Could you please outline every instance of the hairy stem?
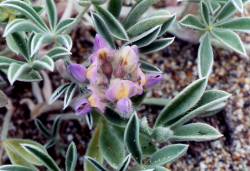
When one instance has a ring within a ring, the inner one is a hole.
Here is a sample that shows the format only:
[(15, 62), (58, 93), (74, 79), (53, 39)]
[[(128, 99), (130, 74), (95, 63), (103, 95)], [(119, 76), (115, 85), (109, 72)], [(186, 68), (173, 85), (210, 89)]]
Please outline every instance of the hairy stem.
[(63, 33), (68, 34), (74, 29), (72, 28), (76, 28), (74, 27), (79, 23), (83, 16), (88, 10), (90, 6), (90, 5), (86, 7), (85, 7), (82, 12), (81, 12), (76, 16), (74, 24), (70, 27)]

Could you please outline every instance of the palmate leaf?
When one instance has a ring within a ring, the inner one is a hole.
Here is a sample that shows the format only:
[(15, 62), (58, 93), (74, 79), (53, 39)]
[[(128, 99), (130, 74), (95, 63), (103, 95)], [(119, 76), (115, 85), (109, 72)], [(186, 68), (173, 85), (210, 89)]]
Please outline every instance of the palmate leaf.
[(46, 55), (50, 57), (54, 62), (66, 56), (72, 55), (71, 54), (71, 52), (67, 49), (63, 47), (56, 47), (52, 49), (46, 54)]
[(49, 33), (43, 34), (45, 33), (39, 33), (35, 34), (32, 40), (31, 45), (31, 56), (33, 56), (39, 49), (42, 45), (50, 42), (53, 40), (53, 36)]
[(201, 23), (201, 21), (195, 16), (191, 14), (186, 15), (180, 22), (179, 22), (181, 26), (194, 30), (203, 31), (205, 30), (205, 27), (203, 23)]
[(44, 0), (45, 5), (48, 18), (49, 20), (50, 28), (53, 32), (55, 30), (57, 22), (57, 10), (55, 5), (54, 0)]
[(139, 140), (139, 124), (138, 120), (137, 115), (135, 112), (131, 117), (126, 127), (124, 135), (124, 139), (125, 145), (129, 153), (131, 153), (131, 155), (135, 162), (140, 165), (142, 164), (142, 152)]
[(108, 28), (108, 27), (104, 21), (98, 14), (92, 13), (91, 14), (94, 24), (95, 28), (99, 35), (100, 34), (102, 36), (107, 43), (111, 49), (115, 49), (115, 47), (110, 31)]
[(0, 62), (1, 60), (0, 65), (0, 69), (8, 69), (11, 64), (12, 63), (16, 63), (21, 65), (26, 63), (19, 61), (9, 58), (2, 56), (0, 56)]
[(226, 29), (213, 29), (210, 31), (212, 35), (228, 47), (233, 50), (245, 56), (246, 56), (246, 52), (242, 42), (240, 38), (237, 34), (230, 30)]
[(9, 67), (7, 76), (9, 81), (12, 86), (13, 84), (18, 78), (19, 77), (23, 74), (27, 74), (31, 69), (30, 65), (27, 63), (22, 65), (15, 63), (11, 63), (11, 65)]
[(188, 145), (180, 144), (176, 144), (174, 145), (169, 145), (161, 149), (156, 152), (155, 153), (151, 158), (147, 160), (146, 165), (154, 166), (163, 165), (171, 162), (174, 161), (179, 158), (185, 154), (188, 148)]
[(213, 140), (222, 137), (223, 135), (221, 134), (214, 128), (213, 127), (203, 123), (191, 123), (193, 124), (189, 124), (173, 129), (173, 135), (168, 139), (171, 141), (204, 141)]
[(74, 142), (71, 142), (70, 146), (68, 148), (66, 155), (66, 161), (65, 163), (66, 167), (66, 171), (74, 171), (77, 160), (77, 151), (76, 146)]
[(70, 19), (65, 19), (59, 22), (57, 26), (56, 25), (55, 34), (57, 35), (61, 33), (67, 29), (74, 24), (75, 20), (76, 19), (68, 18)]
[(31, 20), (36, 24), (42, 29), (46, 32), (50, 31), (44, 22), (34, 9), (24, 2), (23, 1), (9, 0), (7, 1), (5, 1), (0, 4), (0, 7), (13, 9), (21, 13)]
[(206, 3), (202, 1), (200, 3), (200, 12), (202, 20), (206, 25), (207, 26), (211, 25), (210, 24), (209, 9)]
[(125, 156), (125, 150), (123, 145), (120, 141), (112, 131), (108, 123), (107, 122), (103, 122), (101, 130), (99, 144), (100, 146), (100, 150), (103, 156), (109, 164), (111, 167), (118, 169), (120, 162), (121, 164)]
[(210, 40), (210, 36), (209, 33), (205, 33), (202, 38), (198, 51), (198, 62), (197, 60), (198, 66), (198, 70), (199, 78), (208, 77), (211, 72), (213, 64), (213, 52)]
[(164, 125), (169, 121), (183, 114), (194, 106), (200, 99), (206, 87), (207, 82), (206, 78), (202, 78), (193, 82), (193, 83), (188, 86), (181, 92), (176, 96), (174, 98), (171, 102), (168, 103), (160, 113), (158, 116), (154, 127), (156, 127)]
[(54, 69), (54, 61), (48, 56), (46, 55), (44, 56), (38, 60), (35, 60), (32, 64), (32, 68), (37, 71), (44, 70), (42, 69), (47, 69), (51, 71), (55, 70)]
[(53, 94), (52, 94), (48, 103), (51, 104), (59, 98), (62, 94), (63, 93), (65, 92), (70, 85), (70, 83), (66, 83), (62, 85), (57, 88)]
[(65, 109), (69, 104), (76, 90), (77, 86), (77, 84), (73, 83), (71, 83), (67, 88), (65, 95), (64, 102), (64, 108), (62, 109)]
[(100, 6), (96, 5), (95, 6), (94, 5), (95, 9), (95, 10), (99, 16), (103, 19), (110, 31), (112, 35), (119, 39), (124, 40), (128, 40), (128, 37), (126, 32), (123, 27), (117, 19), (108, 11)]
[(148, 45), (139, 49), (139, 53), (144, 54), (146, 54), (161, 50), (165, 48), (171, 44), (174, 40), (174, 36), (173, 38), (165, 38), (159, 39)]
[(6, 106), (8, 103), (8, 99), (6, 95), (0, 90), (0, 108)]
[(29, 168), (24, 166), (18, 165), (3, 165), (1, 166), (0, 167), (0, 171), (37, 171), (33, 169), (31, 169)]
[(130, 28), (143, 14), (147, 11), (149, 7), (153, 5), (157, 0), (138, 0), (129, 13), (125, 19), (124, 19), (122, 23), (124, 27), (126, 30)]
[(24, 149), (25, 150), (33, 156), (38, 160), (45, 166), (50, 170), (56, 171), (60, 171), (60, 169), (56, 164), (52, 158), (48, 155), (49, 154), (45, 152), (39, 147), (34, 145), (28, 144), (21, 144)]
[(120, 13), (122, 8), (123, 3), (122, 0), (109, 0), (108, 3), (107, 9), (115, 18), (119, 18)]
[(70, 36), (65, 34), (61, 35), (57, 35), (55, 39), (56, 41), (57, 42), (65, 46), (68, 50), (69, 52), (71, 50), (72, 46), (72, 40)]
[(216, 15), (214, 14), (218, 12), (218, 11), (221, 7), (220, 3), (211, 1), (208, 1), (207, 3), (209, 8), (212, 13), (212, 15)]

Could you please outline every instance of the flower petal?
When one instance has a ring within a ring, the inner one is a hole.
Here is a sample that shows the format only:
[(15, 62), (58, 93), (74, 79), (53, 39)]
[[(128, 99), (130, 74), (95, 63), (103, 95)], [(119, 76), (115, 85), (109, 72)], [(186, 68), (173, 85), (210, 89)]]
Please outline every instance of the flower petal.
[(91, 91), (91, 95), (88, 99), (89, 102), (91, 107), (95, 107), (99, 109), (99, 111), (100, 109), (103, 114), (104, 112), (104, 110), (101, 104), (100, 99), (94, 90), (90, 89), (89, 90)]
[(97, 72), (98, 66), (97, 62), (93, 63), (87, 70), (86, 77), (90, 82), (90, 86), (91, 85), (95, 82), (97, 76)]
[(120, 53), (122, 60), (122, 64), (120, 65), (131, 65), (138, 62), (139, 60), (139, 59), (134, 50), (135, 49), (133, 49), (129, 46), (125, 46), (125, 47), (121, 49), (121, 53)]
[(86, 74), (87, 70), (86, 70), (85, 66), (79, 64), (73, 63), (74, 64), (70, 64), (67, 68), (71, 73), (75, 79), (79, 81), (80, 82), (84, 82), (86, 79)]
[(138, 50), (138, 48), (136, 45), (132, 45), (131, 47), (134, 51), (136, 54)]
[(159, 73), (152, 73), (148, 74), (144, 77), (146, 77), (146, 84), (143, 86), (146, 88), (150, 87), (156, 84), (163, 79), (163, 75)]
[(76, 115), (82, 115), (87, 113), (91, 111), (92, 109), (92, 107), (91, 107), (89, 102), (88, 99), (84, 98), (80, 100), (76, 103), (75, 108)]
[(119, 110), (127, 114), (129, 114), (132, 107), (132, 103), (130, 99), (129, 98), (124, 96), (124, 97), (117, 102), (117, 105), (116, 105)]
[(94, 44), (94, 50), (95, 52), (99, 50), (100, 49), (107, 47), (108, 47), (107, 43), (105, 41), (100, 35), (96, 34)]

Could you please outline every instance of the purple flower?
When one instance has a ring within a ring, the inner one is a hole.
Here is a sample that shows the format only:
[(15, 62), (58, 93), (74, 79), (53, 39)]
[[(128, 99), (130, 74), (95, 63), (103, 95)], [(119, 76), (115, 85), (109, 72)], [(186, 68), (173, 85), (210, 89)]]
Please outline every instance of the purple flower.
[(149, 73), (151, 74), (146, 74), (145, 78), (146, 76), (146, 84), (143, 86), (146, 88), (148, 88), (156, 84), (163, 79), (163, 75), (159, 73)]
[(99, 49), (106, 48), (108, 47), (107, 43), (105, 41), (100, 35), (96, 34), (94, 44), (94, 51), (98, 51)]
[(89, 102), (87, 98), (84, 98), (80, 100), (76, 103), (75, 108), (76, 115), (82, 115), (87, 113), (91, 111), (92, 109), (92, 107), (91, 107)]
[(123, 98), (122, 96), (122, 100), (121, 98), (117, 103), (116, 107), (121, 111), (127, 114), (129, 114), (132, 107), (132, 103), (130, 99), (128, 97), (124, 96)]
[(91, 107), (93, 107), (98, 108), (103, 114), (104, 112), (104, 110), (101, 104), (100, 99), (97, 95), (95, 91), (91, 89), (88, 89), (91, 91), (91, 95), (88, 99), (89, 102)]
[(80, 82), (84, 82), (86, 80), (86, 76), (87, 70), (85, 67), (85, 66), (78, 64), (72, 63), (74, 64), (70, 64), (67, 68), (71, 73), (75, 79), (79, 81)]
[(97, 77), (97, 72), (98, 66), (97, 62), (93, 63), (87, 70), (86, 74), (86, 78), (90, 81), (90, 85), (92, 85), (95, 81)]

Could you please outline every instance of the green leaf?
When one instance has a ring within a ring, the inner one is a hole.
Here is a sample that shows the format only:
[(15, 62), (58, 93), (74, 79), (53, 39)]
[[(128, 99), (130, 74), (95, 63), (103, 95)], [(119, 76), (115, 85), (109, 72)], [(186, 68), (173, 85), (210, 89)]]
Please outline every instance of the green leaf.
[(151, 156), (158, 150), (156, 145), (155, 144), (148, 136), (141, 134), (139, 136), (140, 144), (143, 155), (144, 156), (149, 157)]
[(10, 35), (11, 38), (14, 42), (18, 50), (26, 60), (26, 61), (30, 61), (28, 49), (27, 45), (26, 40), (22, 34), (18, 32), (14, 33)]
[(151, 136), (152, 132), (152, 129), (149, 127), (148, 122), (146, 116), (143, 117), (143, 118), (139, 120), (140, 132), (141, 133), (144, 135)]
[(170, 128), (176, 127), (183, 124), (187, 122), (193, 118), (203, 113), (224, 101), (228, 99), (231, 95), (223, 91), (217, 90), (213, 90), (211, 91), (206, 91), (202, 96), (198, 103), (196, 104), (195, 108), (191, 111), (182, 116), (181, 116), (173, 121), (173, 122), (168, 124)]
[(129, 13), (123, 21), (122, 23), (124, 27), (126, 30), (132, 26), (145, 12), (149, 9), (149, 7), (153, 5), (157, 0), (138, 0)]
[(68, 50), (69, 52), (71, 50), (72, 46), (72, 40), (70, 36), (68, 35), (62, 34), (64, 35), (57, 35), (55, 38), (56, 42), (57, 42), (65, 46)]
[(245, 56), (246, 56), (246, 52), (243, 44), (240, 38), (237, 34), (230, 30), (220, 29), (212, 29), (214, 30), (210, 30), (211, 34), (225, 45), (235, 51)]
[(146, 164), (149, 165), (154, 166), (163, 165), (174, 161), (179, 158), (185, 154), (188, 148), (188, 145), (180, 144), (176, 144), (174, 145), (169, 145), (157, 151), (151, 158), (147, 160)]
[(160, 26), (157, 26), (147, 31), (136, 37), (135, 37), (124, 44), (125, 45), (131, 44), (133, 45), (137, 45), (138, 48), (146, 46), (153, 42), (158, 36), (159, 32), (160, 32), (161, 28)]
[(201, 21), (195, 16), (191, 14), (186, 15), (180, 22), (180, 25), (186, 28), (193, 29), (191, 30), (205, 31), (205, 27), (203, 23), (201, 23)]
[[(100, 134), (102, 122), (100, 122), (95, 131), (93, 136), (92, 137), (92, 138), (89, 143), (85, 158), (86, 158), (86, 156), (90, 157), (94, 159), (100, 163), (104, 162), (103, 161), (103, 158), (101, 153), (100, 151), (99, 144)], [(84, 162), (84, 171), (96, 171), (96, 169), (88, 162)]]
[(17, 81), (18, 79), (18, 81), (27, 82), (37, 82), (42, 80), (42, 78), (38, 72), (33, 70), (31, 70), (31, 71), (18, 77)]
[(124, 127), (120, 127), (115, 125), (112, 125), (113, 130), (115, 134), (120, 141), (120, 142), (124, 143), (124, 134), (125, 128)]
[(28, 63), (22, 65), (15, 63), (11, 63), (11, 65), (9, 67), (7, 76), (9, 81), (12, 86), (13, 84), (18, 78), (19, 77), (23, 74), (24, 74), (28, 73), (31, 69), (29, 64), (26, 64)]
[(123, 27), (115, 17), (108, 11), (100, 6), (96, 5), (94, 6), (95, 10), (99, 16), (103, 19), (106, 24), (112, 35), (119, 39), (124, 40), (128, 40), (128, 37), (126, 32)]
[(39, 131), (47, 137), (48, 137), (48, 138), (52, 136), (51, 134), (39, 119), (35, 119), (35, 124)]
[(44, 145), (44, 149), (45, 148), (47, 149), (55, 145), (56, 143), (57, 142), (53, 139), (48, 140)]
[(221, 7), (220, 3), (211, 1), (208, 1), (210, 2), (206, 2), (208, 3), (208, 8), (209, 6), (211, 13), (212, 11), (212, 15), (216, 15), (214, 14), (217, 13)]
[(200, 3), (200, 13), (202, 20), (206, 26), (209, 26), (210, 24), (209, 9), (206, 3), (202, 1)]
[(144, 32), (149, 29), (163, 23), (164, 22), (171, 18), (173, 16), (167, 15), (163, 15), (159, 16), (156, 16), (144, 19), (138, 22), (130, 28), (127, 31), (127, 33), (129, 37), (133, 37)]
[(108, 3), (107, 9), (115, 18), (119, 18), (120, 13), (122, 8), (123, 3), (122, 0), (109, 0)]
[(65, 19), (61, 21), (60, 21), (56, 27), (55, 32), (56, 35), (58, 35), (67, 29), (74, 24), (75, 21), (76, 23), (76, 20), (71, 18), (67, 18), (69, 19)]
[(9, 58), (2, 56), (0, 56), (0, 62), (1, 60), (0, 65), (0, 69), (8, 69), (11, 63), (16, 63), (21, 65), (26, 63), (23, 62), (14, 60), (14, 59)]
[(90, 113), (85, 114), (85, 118), (89, 128), (91, 130), (93, 126), (93, 121), (92, 112)]
[[(22, 159), (27, 161), (29, 163), (37, 165), (42, 165), (42, 163), (29, 153), (24, 150), (21, 145), (21, 144), (25, 143), (26, 144), (30, 144), (39, 147), (44, 153), (48, 153), (46, 151), (41, 144), (38, 143), (31, 140), (17, 139), (7, 139), (2, 141), (4, 147), (6, 148), (6, 147), (10, 149), (12, 151), (20, 156), (20, 160)], [(17, 162), (16, 164), (18, 164)]]
[(44, 7), (38, 6), (32, 6), (33, 9), (39, 14), (40, 14), (44, 11)]
[(145, 98), (142, 103), (142, 104), (151, 105), (165, 106), (171, 101), (169, 99), (159, 98)]
[(45, 5), (48, 18), (50, 26), (50, 28), (53, 32), (55, 30), (57, 22), (57, 10), (55, 5), (54, 0), (44, 0)]
[(52, 49), (51, 49), (46, 55), (50, 57), (54, 62), (64, 57), (64, 56), (68, 56), (71, 55), (71, 51), (70, 53), (66, 48), (62, 47), (56, 47)]
[(126, 127), (124, 135), (124, 139), (125, 145), (129, 153), (131, 153), (131, 155), (134, 160), (139, 165), (143, 164), (142, 163), (142, 152), (139, 140), (139, 124), (138, 120), (137, 115), (135, 112), (131, 117)]
[(65, 95), (64, 102), (64, 108), (62, 109), (65, 109), (69, 104), (76, 90), (77, 86), (75, 83), (71, 83), (67, 88)]
[(126, 127), (126, 126), (128, 122), (129, 121), (125, 118), (119, 115), (116, 111), (112, 109), (107, 107), (104, 113), (103, 114), (103, 115), (107, 120), (108, 121), (114, 125), (122, 127)]
[(54, 121), (52, 128), (52, 136), (54, 137), (58, 136), (59, 132), (59, 129), (61, 121), (61, 116), (57, 116), (55, 120)]
[(117, 170), (118, 171), (126, 171), (127, 168), (129, 164), (131, 157), (131, 155), (128, 155), (126, 158), (125, 157)]
[(34, 170), (24, 166), (16, 165), (4, 165), (0, 166), (0, 171), (36, 171)]
[(193, 82), (193, 83), (188, 86), (181, 92), (176, 96), (174, 98), (170, 103), (168, 103), (160, 113), (157, 118), (156, 122), (155, 123), (155, 127), (161, 126), (166, 124), (169, 121), (181, 115), (191, 109), (200, 99), (201, 98), (206, 87), (207, 81), (205, 78), (203, 78)]
[(27, 46), (28, 52), (30, 60), (30, 63), (34, 63), (32, 62), (35, 61), (37, 58), (38, 53), (35, 53), (32, 57), (31, 54), (31, 47), (32, 39), (34, 38), (35, 34), (35, 32), (32, 32), (27, 39), (27, 44), (26, 42)]
[(33, 38), (31, 44), (31, 56), (33, 56), (39, 49), (42, 45), (50, 42), (53, 40), (53, 36), (51, 34), (37, 33)]
[(99, 142), (100, 148), (100, 150), (102, 154), (105, 159), (109, 164), (111, 166), (116, 169), (118, 168), (120, 163), (122, 163), (123, 160), (125, 156), (125, 150), (123, 145), (120, 141), (114, 134), (111, 130), (111, 129), (108, 123), (104, 122), (103, 122), (101, 130)]
[(66, 171), (74, 171), (76, 165), (77, 159), (77, 150), (76, 146), (74, 142), (71, 142), (70, 146), (68, 148), (66, 155), (66, 161), (65, 166), (66, 164)]
[(98, 14), (92, 13), (91, 12), (92, 19), (96, 30), (98, 34), (100, 34), (104, 39), (111, 49), (115, 49), (115, 47), (110, 31), (108, 28), (108, 27), (104, 21)]
[(76, 3), (78, 3), (78, 5), (85, 7), (89, 7), (91, 5), (91, 1), (89, 0), (80, 0)]
[(108, 171), (105, 167), (104, 169), (104, 165), (103, 167), (99, 162), (92, 158), (87, 156), (84, 157), (86, 161), (87, 161), (98, 171)]
[(155, 41), (147, 46), (143, 47), (139, 49), (139, 53), (144, 54), (146, 54), (151, 53), (155, 51), (158, 51), (165, 48), (171, 44), (174, 40), (174, 36), (173, 38), (165, 38), (159, 39)]
[(12, 0), (7, 0), (9, 1), (5, 1), (0, 4), (0, 8), (1, 7), (13, 9), (21, 13), (31, 20), (36, 24), (42, 29), (46, 32), (50, 31), (42, 19), (37, 13), (34, 9), (24, 2), (20, 1)]
[(45, 165), (47, 169), (55, 171), (60, 171), (60, 169), (53, 160), (48, 154), (49, 153), (44, 152), (41, 147), (29, 144), (25, 144), (23, 143), (21, 144), (24, 149), (38, 160), (42, 163), (43, 163), (44, 167)]
[(6, 26), (6, 29), (5, 29), (3, 37), (7, 37), (6, 36), (16, 32), (25, 31), (23, 32), (28, 32), (30, 33), (34, 31), (34, 32), (39, 33), (46, 33), (36, 25), (27, 20), (23, 19), (16, 19), (14, 20)]
[(216, 129), (206, 124), (200, 123), (194, 123), (186, 125), (173, 129), (173, 133), (172, 137), (169, 138), (170, 141), (204, 141), (213, 140), (222, 137), (223, 135), (219, 133)]
[(232, 0), (232, 2), (238, 11), (239, 10), (242, 14), (243, 12), (243, 5), (242, 0)]
[(160, 34), (159, 32), (158, 37), (162, 36), (173, 23), (176, 19), (176, 14), (174, 14), (170, 19), (164, 22), (163, 23), (161, 27)]
[(105, 3), (107, 1), (105, 0), (89, 0), (93, 3), (91, 4), (97, 5), (101, 5)]
[(134, 108), (138, 108), (139, 107), (146, 96), (147, 92), (143, 92), (141, 95), (137, 95), (130, 98), (130, 99), (132, 102), (132, 104)]
[(140, 69), (145, 72), (152, 73), (162, 73), (162, 71), (158, 68), (153, 65), (150, 64), (146, 62), (140, 60), (139, 63), (140, 65), (141, 63)]
[(7, 35), (6, 37), (6, 41), (7, 45), (10, 49), (12, 51), (16, 53), (17, 55), (19, 53), (19, 49), (17, 48), (16, 44), (10, 35)]
[(5, 12), (0, 12), (0, 22), (2, 22), (6, 20), (9, 16), (9, 14)]
[(227, 104), (226, 102), (222, 102), (217, 105), (206, 111), (199, 115), (199, 117), (208, 117), (216, 114), (220, 112), (224, 109)]
[(53, 72), (54, 68), (54, 61), (48, 56), (46, 55), (44, 56), (38, 60), (34, 61), (32, 64), (32, 68), (37, 71), (44, 70), (42, 69), (47, 69)]
[(250, 33), (250, 18), (246, 17), (241, 17), (243, 18), (238, 18), (229, 20), (221, 23), (219, 24), (215, 24), (214, 26), (215, 28), (228, 29), (235, 31)]
[(208, 77), (212, 70), (213, 62), (213, 52), (210, 40), (210, 36), (209, 33), (205, 33), (202, 38), (200, 44), (198, 51), (198, 62), (197, 60), (198, 66), (198, 70), (199, 78)]
[(166, 10), (158, 10), (156, 11), (155, 11), (149, 14), (145, 17), (142, 19), (141, 20), (147, 19), (158, 16), (168, 16), (172, 14), (168, 11)]
[(1, 108), (7, 105), (8, 103), (8, 99), (6, 95), (0, 90), (0, 108)]

